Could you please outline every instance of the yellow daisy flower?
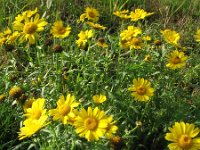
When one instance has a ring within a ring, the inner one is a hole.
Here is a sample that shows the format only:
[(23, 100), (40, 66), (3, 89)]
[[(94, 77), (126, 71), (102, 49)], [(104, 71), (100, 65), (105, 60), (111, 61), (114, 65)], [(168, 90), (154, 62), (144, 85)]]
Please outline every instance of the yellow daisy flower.
[(95, 95), (91, 98), (95, 101), (93, 102), (100, 104), (98, 103), (102, 103), (107, 100), (107, 99), (106, 95), (101, 94), (99, 95)]
[(174, 123), (176, 124), (169, 128), (170, 133), (166, 133), (165, 139), (174, 143), (169, 144), (168, 147), (171, 150), (199, 150), (200, 148), (200, 137), (197, 138), (196, 136), (199, 134), (200, 130), (200, 129), (193, 124), (186, 123), (182, 122), (176, 122)]
[(97, 41), (97, 45), (103, 48), (107, 48), (108, 47), (108, 43), (107, 45), (104, 38), (99, 38)]
[(20, 23), (23, 21), (24, 21), (24, 20), (26, 17), (26, 12), (27, 11), (23, 12), (22, 13), (17, 15), (15, 18), (14, 23), (13, 21), (13, 26), (14, 28), (15, 24)]
[(123, 10), (121, 11), (117, 11), (113, 12), (114, 15), (120, 17), (122, 19), (129, 19), (130, 18), (128, 14), (129, 12), (129, 10)]
[(54, 22), (54, 23), (52, 27), (50, 33), (51, 31), (51, 35), (52, 33), (54, 37), (59, 38), (64, 38), (68, 37), (71, 31), (71, 27), (67, 26), (69, 27), (65, 27), (64, 28), (63, 23), (61, 20), (59, 21)]
[(5, 45), (5, 43), (7, 39), (4, 37), (0, 36), (0, 45), (1, 47), (4, 43)]
[(97, 22), (99, 19), (99, 13), (96, 9), (91, 7), (87, 7), (85, 11), (85, 17), (89, 20), (93, 20), (91, 21)]
[(104, 111), (99, 110), (97, 106), (93, 111), (91, 107), (88, 107), (87, 111), (84, 109), (81, 110), (78, 114), (78, 115), (75, 120), (74, 125), (76, 129), (76, 133), (80, 135), (78, 136), (84, 137), (89, 141), (95, 140), (99, 140), (99, 138), (103, 136), (105, 133), (108, 126), (108, 121), (105, 115)]
[(186, 61), (188, 58), (188, 56), (185, 56), (184, 52), (180, 52), (177, 50), (173, 51), (168, 55), (168, 63), (165, 65), (171, 69), (176, 69), (185, 67), (186, 63)]
[(15, 21), (12, 23), (14, 24), (23, 22), (27, 16), (29, 18), (34, 16), (38, 11), (38, 10), (36, 7), (35, 10), (29, 10), (25, 11), (20, 14), (19, 14), (15, 17)]
[(9, 44), (13, 44), (20, 35), (21, 34), (17, 31), (14, 32), (10, 35), (7, 37), (6, 43)]
[(175, 46), (180, 47), (180, 44), (179, 46), (178, 42), (180, 38), (179, 32), (178, 34), (177, 32), (170, 29), (166, 29), (164, 30), (159, 31), (161, 32), (164, 38), (164, 40), (170, 44), (174, 45)]
[(92, 38), (94, 34), (95, 33), (91, 30), (87, 30), (85, 31), (81, 31), (78, 35), (79, 39), (77, 40), (76, 41), (77, 45), (78, 43), (78, 47), (84, 48), (85, 47), (87, 42), (88, 42), (88, 39)]
[(76, 22), (80, 23), (78, 22), (84, 22), (86, 18), (86, 14), (84, 12), (82, 15), (81, 13), (79, 20)]
[(200, 42), (200, 29), (198, 29), (196, 33), (196, 35), (194, 35), (195, 40), (198, 42)]
[(87, 24), (91, 27), (95, 28), (96, 29), (100, 29), (105, 30), (107, 28), (102, 25), (97, 23), (90, 22), (86, 22), (86, 24)]
[(35, 100), (34, 101), (32, 104), (31, 108), (27, 108), (26, 113), (23, 115), (27, 117), (27, 119), (32, 119), (39, 120), (42, 116), (46, 116), (46, 109), (44, 109), (44, 107), (45, 99), (43, 98), (39, 98)]
[(133, 21), (137, 21), (141, 19), (145, 19), (144, 18), (149, 16), (155, 13), (148, 13), (142, 9), (135, 9), (135, 11), (130, 12), (129, 18), (130, 16), (132, 22)]
[(107, 117), (108, 123), (108, 127), (107, 125), (105, 136), (110, 139), (112, 136), (113, 138), (113, 134), (115, 134), (117, 132), (118, 128), (115, 124), (115, 120), (114, 122), (112, 116), (108, 116), (110, 117)]
[(26, 119), (23, 123), (23, 127), (20, 128), (20, 131), (18, 136), (19, 140), (21, 140), (25, 138), (30, 137), (37, 132), (42, 128), (48, 124), (49, 123), (45, 123), (48, 117), (49, 116), (41, 116), (43, 117), (39, 117), (41, 118), (37, 120), (33, 119)]
[(143, 43), (142, 42), (139, 38), (135, 37), (131, 39), (129, 43), (129, 47), (132, 49), (142, 49)]
[(55, 109), (49, 110), (49, 113), (52, 117), (53, 115), (53, 120), (58, 120), (62, 121), (63, 124), (68, 124), (70, 119), (70, 118), (74, 118), (76, 116), (74, 112), (74, 108), (78, 106), (79, 104), (79, 103), (75, 101), (75, 97), (73, 95), (69, 94), (68, 94), (66, 98), (66, 100), (64, 96), (61, 96), (57, 102), (57, 108)]
[(8, 28), (3, 31), (3, 36), (6, 37), (12, 34), (12, 32), (10, 28)]
[(128, 26), (127, 30), (123, 30), (120, 34), (121, 41), (122, 40), (128, 40), (132, 39), (132, 38), (137, 36), (138, 35), (142, 33), (142, 31), (139, 27), (129, 26)]
[(151, 97), (154, 95), (154, 90), (151, 86), (151, 83), (147, 80), (146, 80), (144, 78), (140, 78), (136, 79), (133, 79), (133, 86), (132, 84), (130, 88), (127, 89), (133, 93), (131, 94), (136, 100), (141, 101), (148, 101), (150, 98)]
[(125, 49), (129, 48), (130, 44), (130, 40), (120, 40), (119, 45), (121, 48)]
[(145, 41), (151, 41), (151, 37), (147, 35), (146, 35), (142, 37), (142, 40)]
[(20, 42), (22, 43), (23, 42), (27, 40), (29, 41), (29, 44), (34, 44), (37, 36), (38, 36), (37, 32), (40, 32), (44, 30), (44, 26), (48, 25), (47, 24), (47, 22), (42, 18), (41, 20), (39, 14), (36, 14), (34, 18), (32, 17), (30, 18), (26, 17), (24, 23), (20, 23), (20, 22), (15, 23), (13, 28), (16, 30), (21, 32)]

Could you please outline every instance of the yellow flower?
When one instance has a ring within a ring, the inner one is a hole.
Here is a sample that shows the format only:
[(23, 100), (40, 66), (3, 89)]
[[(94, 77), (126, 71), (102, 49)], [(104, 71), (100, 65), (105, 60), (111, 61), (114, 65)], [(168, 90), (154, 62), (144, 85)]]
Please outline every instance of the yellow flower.
[(27, 108), (26, 112), (27, 113), (23, 115), (25, 116), (29, 119), (33, 119), (38, 120), (43, 116), (46, 116), (46, 109), (44, 109), (44, 107), (45, 99), (43, 98), (39, 98), (35, 100), (34, 101), (32, 104), (31, 108)]
[(200, 148), (200, 138), (194, 138), (199, 134), (200, 130), (197, 126), (196, 129), (194, 124), (192, 124), (181, 122), (176, 122), (174, 123), (176, 124), (169, 128), (170, 133), (166, 133), (165, 139), (174, 143), (169, 144), (168, 147), (171, 150), (199, 150)]
[(129, 11), (127, 10), (123, 10), (121, 11), (117, 11), (113, 12), (113, 14), (121, 18), (122, 19), (129, 19), (130, 17), (128, 15)]
[(6, 42), (6, 38), (5, 37), (1, 37), (0, 35), (0, 46), (1, 46)]
[(101, 95), (95, 95), (91, 98), (93, 99), (95, 103), (102, 103), (107, 100), (107, 99), (106, 95), (105, 95), (99, 94)]
[(119, 46), (124, 49), (125, 49), (129, 48), (130, 44), (130, 41), (128, 40), (122, 40), (119, 42)]
[(85, 31), (81, 31), (78, 35), (79, 39), (77, 40), (76, 41), (77, 45), (78, 43), (78, 47), (84, 48), (85, 47), (88, 40), (89, 39), (92, 37), (93, 37), (94, 33), (92, 30), (87, 30)]
[(97, 45), (103, 48), (107, 48), (108, 46), (106, 43), (104, 38), (99, 38), (97, 42)]
[(52, 117), (53, 115), (53, 120), (58, 120), (62, 121), (63, 124), (68, 124), (70, 119), (70, 118), (74, 118), (76, 116), (74, 112), (74, 108), (78, 106), (79, 104), (79, 103), (75, 101), (75, 97), (73, 95), (69, 94), (68, 94), (66, 98), (66, 100), (64, 96), (61, 96), (57, 102), (57, 108), (55, 109), (49, 110), (49, 113)]
[(15, 17), (15, 21), (12, 23), (14, 24), (23, 22), (27, 16), (29, 18), (34, 16), (38, 11), (38, 10), (36, 7), (35, 10), (29, 10), (25, 11), (20, 14), (19, 14)]
[(17, 31), (14, 32), (10, 35), (7, 37), (6, 43), (9, 44), (13, 44), (20, 35), (21, 34)]
[(30, 137), (37, 132), (42, 128), (48, 124), (49, 123), (45, 123), (46, 119), (47, 121), (48, 116), (41, 116), (43, 117), (39, 117), (41, 118), (37, 120), (33, 119), (26, 119), (23, 123), (23, 127), (20, 128), (20, 132), (18, 136), (19, 140), (21, 140), (25, 138)]
[(19, 14), (16, 16), (14, 21), (13, 24), (15, 27), (15, 24), (23, 22), (26, 17), (26, 12), (27, 11), (23, 12), (20, 14)]
[(6, 37), (12, 34), (12, 32), (10, 28), (8, 28), (3, 31), (3, 36)]
[(142, 9), (135, 9), (135, 11), (130, 12), (129, 18), (130, 16), (132, 22), (133, 21), (137, 21), (141, 19), (145, 19), (144, 18), (149, 16), (155, 13), (148, 13)]
[(129, 47), (132, 49), (142, 49), (143, 44), (142, 41), (138, 38), (134, 37), (130, 40), (129, 45)]
[(29, 44), (34, 44), (37, 36), (38, 36), (37, 32), (40, 32), (44, 30), (44, 26), (48, 25), (47, 24), (47, 22), (42, 18), (41, 20), (39, 14), (36, 14), (34, 18), (32, 17), (30, 18), (26, 17), (24, 23), (18, 22), (15, 23), (13, 28), (16, 30), (21, 32), (20, 42), (22, 43), (23, 42), (27, 40), (29, 41)]
[(114, 126), (115, 123), (116, 122), (111, 120), (113, 119), (112, 116), (108, 116), (110, 117), (107, 117), (108, 123), (108, 125), (106, 129), (106, 134), (105, 132), (106, 137), (110, 139), (112, 136), (113, 138), (113, 134), (115, 134), (118, 129), (118, 128), (115, 124)]
[(86, 14), (84, 13), (80, 15), (80, 19), (79, 17), (78, 24), (80, 22), (84, 22), (86, 18)]
[(196, 33), (196, 35), (194, 35), (195, 40), (198, 42), (200, 42), (200, 29), (198, 29)]
[(9, 94), (9, 96), (13, 98), (18, 98), (23, 94), (23, 90), (19, 87), (18, 86), (14, 86), (10, 89)]
[(104, 111), (99, 110), (97, 106), (93, 111), (91, 107), (88, 107), (87, 111), (84, 109), (81, 110), (78, 114), (74, 123), (74, 125), (76, 129), (76, 133), (80, 135), (78, 136), (84, 137), (89, 141), (95, 140), (99, 140), (99, 138), (103, 136), (105, 133), (108, 126), (108, 121), (105, 115)]
[(167, 62), (166, 66), (172, 69), (176, 69), (185, 67), (186, 63), (186, 61), (188, 58), (188, 57), (184, 55), (184, 52), (180, 52), (177, 50), (173, 51), (168, 55), (168, 64)]
[(165, 41), (168, 42), (168, 43), (178, 47), (180, 47), (180, 44), (179, 46), (178, 42), (180, 38), (179, 32), (178, 34), (177, 32), (170, 29), (164, 29), (166, 30), (162, 30), (160, 31), (164, 37)]
[(24, 111), (26, 114), (27, 110), (27, 109), (31, 108), (33, 103), (36, 99), (35, 98), (31, 98), (26, 101), (25, 102), (23, 106)]
[(8, 28), (4, 29), (1, 33), (0, 31), (0, 46), (4, 45), (2, 44), (7, 44), (7, 42), (6, 42), (8, 37), (12, 34), (12, 30), (11, 32), (10, 28)]
[(70, 32), (71, 32), (71, 27), (67, 26), (69, 27), (65, 27), (64, 28), (63, 23), (62, 21), (58, 21), (54, 22), (54, 23), (51, 29), (51, 35), (52, 33), (54, 37), (59, 38), (64, 38), (68, 37)]
[(97, 23), (90, 22), (86, 22), (88, 25), (96, 29), (100, 29), (105, 30), (107, 28)]
[(123, 30), (120, 34), (120, 38), (123, 40), (128, 40), (132, 39), (132, 38), (137, 36), (138, 35), (142, 33), (142, 31), (139, 27), (129, 26), (128, 26), (127, 30)]
[(147, 41), (151, 41), (151, 37), (147, 35), (146, 35), (142, 37), (142, 40)]
[(5, 100), (6, 96), (4, 94), (0, 94), (0, 102)]
[(154, 95), (154, 90), (151, 86), (151, 83), (147, 80), (146, 80), (143, 78), (139, 78), (137, 79), (133, 79), (133, 85), (131, 85), (131, 86), (128, 90), (132, 92), (132, 94), (131, 94), (136, 100), (141, 101), (148, 101), (150, 98), (151, 97)]
[(99, 13), (96, 9), (91, 7), (87, 7), (85, 11), (85, 17), (89, 20), (93, 20), (91, 21), (97, 22), (99, 19)]
[(144, 61), (148, 62), (151, 61), (151, 55), (145, 55)]

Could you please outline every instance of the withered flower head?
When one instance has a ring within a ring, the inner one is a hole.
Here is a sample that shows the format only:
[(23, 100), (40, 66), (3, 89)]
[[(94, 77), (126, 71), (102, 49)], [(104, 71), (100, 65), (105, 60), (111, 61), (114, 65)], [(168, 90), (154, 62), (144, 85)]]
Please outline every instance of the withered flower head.
[(53, 51), (56, 53), (61, 53), (63, 51), (63, 47), (62, 46), (57, 44), (57, 45), (54, 46)]

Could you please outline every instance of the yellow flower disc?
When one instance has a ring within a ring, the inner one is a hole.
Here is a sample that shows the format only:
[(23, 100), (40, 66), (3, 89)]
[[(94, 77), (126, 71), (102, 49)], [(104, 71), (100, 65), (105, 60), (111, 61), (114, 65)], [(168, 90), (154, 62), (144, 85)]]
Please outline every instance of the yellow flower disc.
[(179, 146), (184, 149), (189, 149), (192, 145), (192, 140), (190, 136), (186, 134), (182, 134), (184, 135), (181, 135), (178, 141)]
[(71, 109), (70, 106), (66, 106), (64, 105), (60, 111), (61, 115), (65, 116), (66, 115), (70, 112)]
[(84, 123), (86, 128), (89, 130), (95, 130), (97, 127), (98, 126), (98, 122), (95, 118), (91, 117), (89, 118), (87, 118)]
[(32, 22), (28, 22), (30, 23), (25, 24), (24, 29), (23, 28), (24, 33), (28, 34), (32, 34), (36, 32), (37, 28), (37, 25), (34, 23)]

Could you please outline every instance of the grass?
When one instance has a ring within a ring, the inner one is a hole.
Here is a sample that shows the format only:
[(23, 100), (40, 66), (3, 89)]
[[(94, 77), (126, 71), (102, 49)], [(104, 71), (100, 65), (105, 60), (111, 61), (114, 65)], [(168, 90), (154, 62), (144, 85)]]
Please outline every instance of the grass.
[[(39, 12), (49, 23), (41, 34), (35, 45), (29, 46), (26, 43), (20, 44), (16, 42), (12, 51), (7, 51), (6, 45), (2, 45), (0, 51), (0, 94), (6, 94), (6, 99), (0, 102), (0, 149), (72, 149), (76, 150), (80, 149), (125, 149), (144, 150), (167, 149), (168, 142), (164, 138), (170, 127), (176, 122), (182, 121), (192, 123), (200, 127), (199, 117), (200, 113), (199, 97), (200, 93), (199, 78), (200, 71), (199, 66), (199, 44), (195, 41), (193, 36), (198, 28), (199, 18), (199, 6), (196, 0), (191, 2), (176, 0), (178, 1), (166, 0), (157, 2), (155, 1), (140, 1), (132, 0), (116, 1), (112, 0), (92, 1), (88, 0), (78, 1), (69, 0), (67, 3), (62, 0), (54, 1), (49, 0), (40, 2), (32, 0), (30, 1), (10, 1), (0, 0), (2, 6), (0, 9), (0, 22), (1, 32), (7, 27), (12, 27), (12, 23), (17, 15), (22, 12), (29, 9), (33, 10), (37, 6)], [(112, 115), (118, 127), (117, 135), (123, 139), (117, 148), (113, 146), (109, 139), (102, 138), (98, 141), (93, 142), (89, 142), (84, 138), (79, 137), (73, 126), (65, 125), (58, 121), (54, 121), (49, 117), (52, 122), (41, 130), (29, 138), (22, 140), (18, 140), (18, 132), (25, 118), (22, 105), (9, 95), (9, 90), (16, 85), (21, 87), (24, 92), (26, 100), (33, 97), (38, 98), (45, 98), (45, 108), (49, 110), (56, 107), (56, 102), (61, 95), (74, 94), (76, 98), (80, 103), (78, 109), (90, 107), (94, 108), (97, 106), (107, 114)], [(95, 31), (95, 35), (89, 41), (88, 46), (84, 49), (80, 49), (75, 42), (78, 38), (78, 33), (82, 30), (91, 29), (84, 24), (78, 24), (77, 21), (80, 15), (88, 5), (98, 9), (100, 13), (100, 18), (99, 23), (109, 27), (104, 31)], [(159, 31), (168, 28), (175, 30), (181, 34), (180, 44), (188, 49), (184, 52), (189, 56), (186, 67), (182, 69), (172, 70), (166, 67), (167, 60), (166, 56), (176, 48), (166, 42)], [(128, 25), (134, 25), (142, 28), (142, 35), (149, 35), (153, 39), (149, 42), (145, 42), (141, 50), (123, 49), (119, 47), (120, 32), (126, 29)], [(132, 80), (139, 77), (144, 78), (150, 81), (152, 86), (155, 90), (154, 96), (147, 102), (141, 102), (134, 99), (128, 89), (132, 85)], [(155, 15), (149, 17), (145, 20), (134, 23), (129, 21), (123, 21), (112, 14), (113, 11), (127, 9), (132, 10), (136, 8), (143, 8), (149, 12), (155, 11)], [(50, 33), (50, 29), (53, 23), (56, 19), (62, 19), (66, 25), (69, 24), (72, 29), (70, 36), (66, 39), (54, 39)], [(107, 97), (107, 101), (99, 105), (93, 102), (92, 96), (103, 92)], [(102, 48), (96, 45), (96, 40), (103, 37), (110, 47)], [(61, 53), (56, 53), (55, 45), (60, 45), (63, 49)], [(152, 56), (151, 61), (146, 62), (144, 59), (147, 54)], [(154, 40), (160, 40), (162, 44), (159, 46), (154, 45)], [(138, 126), (138, 122), (143, 123)]]

